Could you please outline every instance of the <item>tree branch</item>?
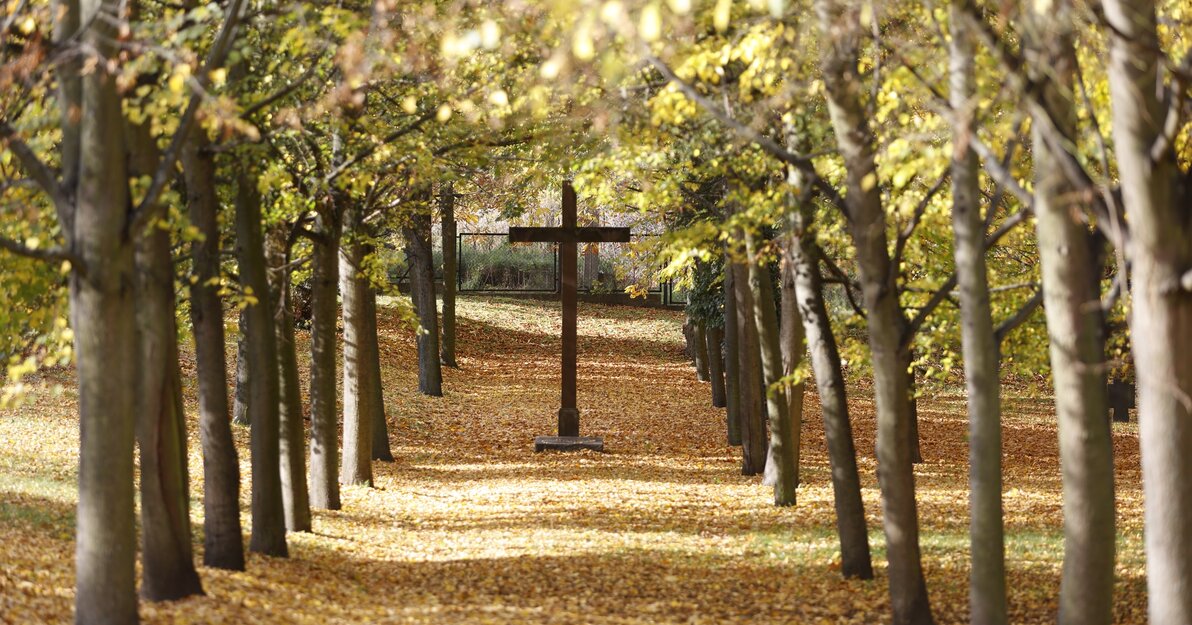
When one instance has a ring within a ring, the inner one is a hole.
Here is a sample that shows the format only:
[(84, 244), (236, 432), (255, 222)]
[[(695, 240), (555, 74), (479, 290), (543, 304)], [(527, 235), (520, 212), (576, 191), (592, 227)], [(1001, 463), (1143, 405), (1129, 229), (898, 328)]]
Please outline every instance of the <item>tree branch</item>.
[(1027, 321), (1030, 317), (1042, 304), (1043, 290), (1040, 288), (1035, 291), (1033, 296), (1009, 318), (997, 327), (994, 334), (996, 343), (1000, 346), (1005, 340), (1008, 335)]
[(0, 248), (23, 257), (49, 262), (57, 262), (68, 261), (76, 268), (81, 271), (83, 267), (82, 260), (75, 254), (69, 250), (61, 247), (47, 248), (34, 248), (5, 237), (0, 237)]
[(795, 167), (809, 176), (813, 185), (821, 193), (833, 204), (839, 208), (844, 209), (844, 202), (838, 192), (819, 175), (810, 158), (804, 155), (792, 153), (777, 142), (754, 129), (734, 119), (691, 85), (677, 76), (669, 66), (655, 55), (647, 53), (644, 58), (684, 94), (720, 122), (731, 129), (739, 136), (757, 145), (761, 150), (783, 162)]

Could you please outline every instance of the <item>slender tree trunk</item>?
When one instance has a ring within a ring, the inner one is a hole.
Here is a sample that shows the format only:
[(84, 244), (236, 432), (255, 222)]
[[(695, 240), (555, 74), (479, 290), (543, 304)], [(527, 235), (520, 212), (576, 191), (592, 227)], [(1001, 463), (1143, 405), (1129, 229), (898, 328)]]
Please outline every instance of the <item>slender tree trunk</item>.
[(371, 399), (373, 406), (370, 412), (373, 416), (372, 459), (387, 462), (395, 461), (390, 448), (388, 424), (386, 419), (382, 377), (381, 373), (378, 328), (377, 294), (375, 289), (370, 289), (369, 297), (366, 303), (368, 310), (366, 317), (370, 323), (370, 339), (372, 343), (371, 351), (376, 358), (375, 366), (370, 367), (374, 380), (372, 387), (373, 393)]
[(767, 419), (770, 435), (763, 484), (774, 486), (775, 506), (795, 505), (797, 482), (792, 429), (786, 389), (778, 385), (783, 375), (783, 358), (773, 285), (768, 268), (757, 259), (758, 249), (754, 234), (746, 232), (745, 236), (749, 258), (748, 265), (749, 287), (753, 297), (753, 319), (757, 330), (762, 366), (762, 391), (765, 395)]
[[(156, 224), (134, 234), (136, 275), (135, 295), (141, 373), (137, 406), (137, 435), (140, 453), (141, 530), (142, 542), (142, 596), (151, 601), (172, 600), (203, 593), (194, 563), (189, 510), (189, 485), (184, 418), (175, 316), (174, 268), (168, 231)], [(134, 175), (151, 175), (161, 158), (148, 125), (125, 124), (130, 172)]]
[(237, 253), (242, 283), (259, 300), (245, 308), (247, 325), (246, 339), (248, 366), (251, 372), (248, 397), (250, 429), (252, 476), (252, 523), (249, 550), (267, 555), (288, 557), (280, 472), (278, 355), (272, 312), (269, 305), (269, 288), (266, 265), (260, 199), (255, 176), (243, 170), (238, 179), (236, 213)]
[[(804, 341), (805, 333), (798, 308), (793, 264), (783, 261), (782, 266), (780, 337), (783, 376), (793, 376), (800, 365), (806, 350)], [(805, 388), (805, 383), (801, 380), (797, 383), (787, 385), (785, 410), (790, 427), (790, 453), (793, 463), (793, 480), (796, 487), (800, 482), (801, 431), (803, 420), (803, 407)]]
[(1064, 157), (1052, 149), (1041, 126), (1053, 124), (1066, 143), (1075, 136), (1073, 105), (1074, 51), (1070, 29), (1075, 17), (1069, 4), (1062, 2), (1031, 15), (1028, 60), (1034, 76), (1042, 80), (1045, 101), (1054, 113), (1049, 120), (1035, 119), (1032, 127), (1036, 181), (1034, 203), (1056, 407), (1059, 422), (1060, 458), (1063, 481), (1065, 552), (1060, 590), (1059, 625), (1107, 625), (1111, 622), (1115, 543), (1112, 450), (1107, 410), (1104, 341), (1096, 256), (1090, 244), (1090, 231), (1072, 216), (1081, 210), (1072, 203), (1078, 195), (1061, 170), (1060, 160)]
[(220, 233), (218, 223), (219, 202), (216, 193), (215, 164), (204, 129), (196, 125), (184, 144), (181, 153), (190, 221), (202, 236), (191, 244), (193, 274), (190, 283), (190, 312), (196, 356), (200, 432), (203, 455), (204, 489), (204, 564), (209, 567), (240, 571), (244, 569), (244, 553), (239, 510), (240, 470), (229, 421), (225, 333), (222, 301), (218, 295), (220, 278)]
[(796, 296), (802, 319), (820, 402), (831, 471), (838, 533), (841, 547), (841, 574), (847, 578), (873, 579), (873, 571), (854, 443), (846, 398), (846, 390), (839, 353), (823, 295), (823, 285), (818, 263), (818, 254), (810, 228), (813, 219), (811, 206), (800, 206), (799, 210), (791, 212), (795, 234), (789, 247), (787, 262), (793, 267)]
[(324, 206), (317, 219), (317, 231), (313, 246), (311, 350), (311, 391), (310, 499), (312, 507), (337, 511), (341, 507), (339, 485), (337, 477), (338, 455), (336, 333), (338, 310), (337, 292), (338, 274), (338, 251), (340, 240), (340, 222), (334, 206)]
[[(67, 64), (62, 70), (63, 157), (64, 181), (75, 198), (72, 215), (63, 225), (70, 245), (83, 263), (71, 268), (69, 296), (78, 382), (80, 431), (76, 541), (76, 623), (88, 625), (126, 625), (138, 622), (135, 575), (136, 539), (134, 512), (134, 430), (139, 372), (134, 293), (135, 276), (133, 246), (125, 231), (129, 204), (120, 97), (114, 76), (105, 71), (103, 62), (80, 77), (77, 64)], [(62, 3), (55, 27), (55, 39), (62, 42), (75, 35), (82, 23), (89, 24), (81, 39), (102, 57), (112, 57), (117, 27), (110, 21), (94, 20), (97, 11), (119, 14), (116, 0), (89, 1), (80, 8), (77, 2)]]
[(706, 326), (704, 321), (690, 320), (692, 328), (692, 346), (694, 354), (695, 368), (698, 380), (703, 382), (710, 381), (711, 377), (709, 359), (709, 354), (707, 345)]
[[(1180, 173), (1171, 148), (1155, 151), (1165, 130), (1162, 120), (1176, 112), (1166, 111), (1156, 92), (1161, 46), (1157, 33), (1154, 1), (1107, 0), (1104, 5), (1107, 22), (1111, 25), (1109, 81), (1112, 101), (1115, 147), (1124, 200), (1132, 232), (1132, 289), (1131, 336), (1139, 384), (1139, 423), (1145, 503), (1147, 580), (1150, 623), (1192, 625), (1192, 453), (1192, 407), (1186, 398), (1192, 397), (1192, 350), (1172, 347), (1192, 345), (1192, 298), (1187, 280), (1192, 262), (1192, 222), (1187, 172), (1183, 173), (1184, 186), (1179, 189)], [(1183, 292), (1172, 287), (1184, 277)]]
[(762, 392), (763, 378), (757, 325), (752, 322), (754, 307), (753, 296), (749, 282), (749, 271), (744, 263), (733, 263), (732, 268), (738, 318), (739, 396), (739, 423), (742, 451), (742, 475), (762, 474), (766, 466), (767, 447)]
[(741, 408), (741, 353), (739, 337), (739, 318), (736, 301), (736, 292), (734, 278), (735, 274), (730, 259), (726, 256), (724, 266), (725, 275), (724, 282), (725, 299), (723, 308), (725, 321), (724, 335), (725, 355), (725, 384), (727, 431), (728, 444), (732, 446), (742, 445), (740, 422)]
[(915, 355), (912, 347), (906, 347), (904, 352), (908, 386), (907, 390), (908, 432), (908, 443), (913, 464), (919, 464), (924, 461), (921, 446), (921, 437), (919, 425), (917, 381), (916, 369), (913, 364), (915, 359)]
[(305, 429), (296, 346), (290, 272), (286, 266), (290, 261), (291, 248), (286, 227), (272, 229), (269, 240), (271, 303), (274, 314), (278, 356), (279, 394), (280, 472), (285, 523), (288, 531), (310, 532), (312, 528), (306, 469)]
[(421, 328), (416, 340), (419, 366), (419, 390), (423, 395), (442, 396), (442, 379), (439, 346), (438, 318), (434, 282), (434, 274), (430, 240), (430, 213), (422, 212), (411, 216), (411, 223), (402, 228), (410, 261), (410, 275), (411, 295)]
[(873, 142), (861, 96), (862, 87), (857, 66), (860, 29), (859, 7), (842, 8), (835, 0), (815, 0), (824, 36), (823, 75), (827, 93), (827, 102), (840, 153), (846, 166), (847, 190), (846, 203), (868, 320), (868, 333), (873, 365), (877, 410), (877, 452), (883, 503), (883, 520), (887, 544), (888, 576), (894, 625), (922, 625), (934, 623), (922, 570), (912, 457), (909, 443), (908, 380), (900, 332), (905, 322), (899, 304), (887, 244), (885, 216), (877, 180)]
[(248, 404), (250, 383), (248, 350), (247, 341), (247, 313), (245, 309), (241, 309), (238, 315), (238, 328), (236, 358), (236, 375), (233, 405), (233, 423), (240, 425), (249, 425), (250, 419)]
[[(961, 327), (969, 420), (971, 569), (970, 574), (970, 622), (974, 625), (1004, 625), (1008, 622), (1005, 568), (1002, 492), (1002, 434), (1000, 410), (999, 350), (993, 323), (985, 255), (985, 227), (980, 208), (979, 166), (976, 153), (967, 147), (969, 134), (975, 132), (971, 118), (956, 121), (951, 170), (953, 200), (952, 215), (955, 257), (961, 309)], [(955, 3), (951, 8), (950, 72), (951, 104), (954, 111), (969, 111), (973, 93), (974, 54), (967, 21)]]
[(722, 342), (724, 338), (724, 328), (720, 326), (709, 326), (705, 332), (707, 347), (712, 399), (712, 407), (726, 407), (724, 368), (725, 362), (722, 347)]
[(441, 354), (442, 364), (449, 367), (457, 367), (455, 348), (456, 330), (456, 281), (458, 268), (456, 254), (457, 234), (454, 208), (455, 198), (453, 184), (447, 182), (444, 186), (440, 203), (442, 227), (441, 233), (443, 254), (444, 282), (442, 321), (442, 337)]
[(340, 249), (340, 287), (343, 303), (343, 397), (344, 413), (343, 454), (339, 483), (372, 485), (372, 428), (374, 416), (370, 411), (374, 406), (373, 383), (377, 380), (370, 369), (377, 362), (376, 355), (370, 351), (376, 344), (369, 336), (369, 309), (368, 302), (371, 297), (369, 278), (361, 273), (366, 254), (363, 243), (355, 238), (364, 225), (359, 221), (357, 209), (349, 208), (345, 213), (345, 222), (353, 231)]

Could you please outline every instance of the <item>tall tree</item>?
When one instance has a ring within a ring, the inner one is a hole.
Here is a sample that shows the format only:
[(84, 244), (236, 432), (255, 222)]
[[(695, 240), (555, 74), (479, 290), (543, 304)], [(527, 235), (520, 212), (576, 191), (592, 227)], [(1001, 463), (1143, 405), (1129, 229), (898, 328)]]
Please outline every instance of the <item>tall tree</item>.
[[(140, 453), (141, 526), (143, 571), (141, 596), (153, 601), (174, 600), (203, 592), (193, 559), (186, 436), (177, 339), (173, 260), (170, 248), (170, 235), (165, 223), (152, 223), (143, 231), (133, 233), (135, 244), (137, 322), (142, 372), (138, 389), (137, 416), (137, 435)], [(126, 133), (130, 174), (150, 177), (161, 160), (149, 125), (127, 122)]]
[(933, 623), (921, 562), (919, 530), (909, 430), (908, 397), (909, 384), (900, 332), (905, 321), (897, 299), (897, 288), (887, 245), (886, 218), (877, 179), (872, 135), (861, 96), (865, 91), (859, 73), (860, 5), (833, 0), (816, 0), (815, 5), (824, 37), (821, 62), (829, 112), (838, 148), (846, 169), (847, 185), (845, 204), (851, 238), (854, 244), (867, 317), (868, 337), (873, 366), (877, 408), (877, 451), (887, 549), (889, 587), (894, 625), (921, 625)]
[(371, 285), (364, 267), (366, 244), (361, 239), (363, 232), (363, 216), (354, 208), (348, 208), (344, 217), (348, 233), (340, 252), (340, 287), (343, 303), (343, 428), (343, 452), (339, 483), (372, 485), (373, 476), (371, 463), (374, 416), (370, 410), (375, 409), (373, 384), (378, 380), (371, 370), (378, 362), (373, 350), (377, 343), (370, 337), (369, 324), (375, 324), (375, 313), (370, 320)]
[(291, 290), (291, 229), (288, 224), (273, 224), (268, 233), (270, 301), (274, 316), (278, 358), (279, 400), (279, 441), (280, 473), (285, 523), (288, 531), (308, 531), (312, 529), (306, 466), (306, 438), (295, 334), (295, 318)]
[(190, 313), (197, 371), (200, 435), (203, 457), (204, 489), (204, 565), (236, 571), (244, 569), (244, 555), (239, 512), (240, 470), (229, 421), (226, 354), (223, 304), (219, 295), (220, 271), (220, 232), (218, 222), (219, 199), (217, 195), (215, 162), (205, 130), (196, 125), (189, 133), (180, 153), (190, 222), (200, 234), (191, 244)]
[(958, 6), (952, 5), (950, 15), (951, 34), (949, 45), (950, 104), (956, 116), (951, 168), (953, 237), (962, 321), (961, 328), (969, 421), (971, 570), (970, 575), (970, 621), (977, 625), (1004, 625), (1008, 621), (1004, 553), (1002, 490), (1002, 441), (1000, 407), (999, 348), (994, 329), (985, 255), (985, 226), (980, 207), (979, 165), (976, 152), (969, 147), (969, 139), (976, 130), (972, 118), (974, 52), (967, 20)]
[(441, 191), (440, 206), (444, 285), (442, 315), (441, 359), (444, 366), (457, 367), (456, 356), (456, 285), (458, 266), (456, 255), (457, 251), (457, 229), (455, 213), (455, 192), (453, 183), (445, 183)]
[(1074, 88), (1075, 58), (1072, 29), (1075, 18), (1071, 4), (1064, 0), (1047, 7), (1033, 6), (1029, 16), (1026, 53), (1030, 74), (1043, 88), (1042, 106), (1031, 119), (1035, 180), (1034, 204), (1052, 373), (1059, 426), (1060, 463), (1063, 480), (1065, 542), (1059, 606), (1059, 624), (1108, 625), (1112, 619), (1113, 572), (1115, 547), (1114, 495), (1111, 432), (1107, 414), (1105, 360), (1099, 262), (1088, 228), (1073, 217), (1080, 211), (1073, 204), (1077, 195), (1062, 163), (1075, 136)]
[(244, 292), (254, 298), (246, 309), (246, 342), (249, 367), (253, 374), (250, 378), (248, 399), (252, 476), (252, 523), (249, 550), (268, 555), (286, 557), (288, 553), (280, 471), (279, 386), (277, 349), (273, 315), (269, 303), (269, 288), (265, 256), (265, 244), (262, 232), (261, 200), (255, 176), (245, 167), (238, 176), (236, 210), (237, 255)]
[(800, 202), (799, 209), (788, 213), (792, 238), (787, 250), (786, 263), (792, 267), (796, 296), (801, 315), (820, 402), (832, 479), (837, 526), (841, 549), (841, 574), (847, 578), (873, 579), (873, 572), (854, 441), (849, 418), (845, 384), (840, 357), (823, 293), (823, 284), (812, 227), (814, 214), (809, 202)]
[(1116, 158), (1131, 235), (1131, 339), (1139, 384), (1139, 427), (1145, 502), (1145, 528), (1149, 616), (1151, 623), (1192, 625), (1192, 456), (1187, 451), (1192, 448), (1192, 350), (1181, 347), (1192, 345), (1192, 213), (1188, 171), (1180, 170), (1173, 147), (1187, 111), (1178, 104), (1184, 101), (1187, 77), (1173, 78), (1160, 92), (1160, 68), (1173, 66), (1162, 51), (1153, 1), (1106, 0), (1103, 5), (1110, 43), (1109, 76)]
[(339, 449), (336, 361), (338, 307), (337, 292), (339, 268), (338, 253), (341, 236), (341, 218), (333, 198), (325, 197), (316, 218), (316, 227), (312, 239), (313, 248), (312, 265), (311, 383), (310, 499), (312, 507), (336, 511), (341, 507), (339, 485), (337, 477)]
[[(417, 339), (419, 390), (423, 395), (442, 396), (442, 381), (439, 340), (437, 305), (434, 282), (434, 268), (431, 247), (431, 219), (428, 207), (419, 205), (409, 217), (409, 221), (402, 229), (404, 239), (409, 260), (411, 297), (420, 323)], [(424, 192), (415, 194), (415, 204), (425, 203)]]
[(755, 306), (753, 293), (750, 284), (750, 272), (745, 262), (733, 261), (728, 265), (733, 273), (733, 283), (737, 316), (738, 356), (739, 428), (742, 451), (742, 475), (762, 474), (765, 468), (768, 449), (765, 428), (764, 400), (762, 394), (764, 386), (759, 338), (756, 324), (753, 320)]

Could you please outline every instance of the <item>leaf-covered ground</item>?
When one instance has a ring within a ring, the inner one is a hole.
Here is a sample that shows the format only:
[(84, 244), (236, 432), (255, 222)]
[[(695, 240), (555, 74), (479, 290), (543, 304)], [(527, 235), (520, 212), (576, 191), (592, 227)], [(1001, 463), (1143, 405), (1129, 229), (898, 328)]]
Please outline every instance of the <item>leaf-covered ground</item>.
[[(737, 452), (724, 444), (723, 412), (709, 407), (708, 385), (698, 382), (681, 354), (680, 315), (652, 310), (581, 305), (579, 390), (584, 432), (604, 436), (608, 453), (533, 454), (532, 436), (553, 433), (558, 394), (558, 304), (476, 298), (460, 302), (460, 370), (445, 370), (445, 399), (415, 394), (413, 339), (391, 310), (382, 309), (382, 344), (387, 406), (396, 463), (376, 465), (376, 489), (347, 488), (342, 512), (315, 512), (315, 534), (290, 534), (290, 560), (251, 556), (247, 573), (200, 569), (207, 596), (170, 604), (142, 605), (142, 618), (148, 623), (880, 623), (888, 620), (879, 502), (874, 473), (872, 405), (864, 388), (853, 389), (851, 402), (878, 580), (840, 580), (830, 485), (817, 402), (808, 396), (803, 479), (797, 508), (775, 509), (766, 488), (739, 474)], [(0, 412), (0, 623), (65, 622), (71, 618), (73, 586), (73, 510), (77, 456), (77, 421), (69, 371), (52, 373), (21, 411)], [(1010, 397), (1006, 403), (1006, 511), (1012, 623), (1053, 623), (1062, 552), (1060, 487), (1053, 412), (1048, 398)], [(939, 623), (963, 623), (967, 612), (967, 453), (963, 393), (933, 393), (920, 405), (926, 462), (917, 471), (925, 566), (933, 606)], [(1141, 496), (1136, 427), (1115, 425), (1119, 534), (1115, 622), (1145, 623)], [(195, 528), (201, 533), (201, 459), (192, 422), (191, 457)], [(248, 525), (247, 430), (236, 428), (242, 453), (244, 525)], [(193, 420), (193, 360), (183, 362)]]

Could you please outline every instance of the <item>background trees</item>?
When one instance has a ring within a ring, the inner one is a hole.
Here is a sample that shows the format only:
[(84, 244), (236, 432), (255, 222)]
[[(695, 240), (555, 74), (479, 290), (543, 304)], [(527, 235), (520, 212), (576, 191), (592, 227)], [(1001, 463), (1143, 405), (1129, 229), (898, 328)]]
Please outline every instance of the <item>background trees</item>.
[[(725, 439), (741, 446), (742, 473), (764, 474), (778, 506), (797, 503), (804, 381), (814, 376), (830, 454), (844, 576), (872, 577), (845, 380), (872, 377), (879, 413), (878, 450), (893, 621), (932, 622), (919, 553), (914, 461), (933, 431), (914, 411), (916, 394), (963, 366), (969, 391), (974, 622), (1005, 622), (999, 374), (1051, 371), (1059, 420), (1068, 537), (1060, 619), (1084, 624), (1110, 615), (1114, 544), (1111, 430), (1104, 413), (1107, 376), (1136, 374), (1147, 490), (1152, 619), (1166, 623), (1192, 622), (1191, 592), (1164, 592), (1192, 585), (1192, 468), (1186, 459), (1192, 362), (1176, 346), (1189, 335), (1188, 84), (1186, 2), (1037, 5), (816, 2), (591, 2), (564, 9), (548, 3), (412, 2), (159, 4), (74, 0), (18, 3), (3, 19), (0, 111), (0, 331), (9, 380), (0, 401), (19, 402), (24, 374), (74, 359), (81, 401), (77, 611), (79, 622), (134, 622), (133, 430), (141, 446), (143, 596), (154, 601), (202, 591), (192, 558), (177, 340), (181, 332), (195, 343), (205, 483), (205, 564), (243, 569), (236, 451), (228, 418), (224, 331), (228, 315), (243, 314), (244, 398), (252, 434), (252, 551), (285, 556), (287, 531), (312, 530), (311, 508), (339, 509), (341, 484), (370, 484), (372, 460), (390, 458), (376, 330), (377, 294), (390, 290), (384, 266), (404, 253), (413, 297), (398, 310), (418, 331), (420, 392), (447, 395), (440, 366), (460, 366), (451, 288), (439, 331), (432, 230), (452, 239), (459, 193), (472, 193), (505, 218), (539, 218), (529, 199), (569, 176), (598, 211), (634, 213), (660, 235), (641, 247), (694, 292), (689, 312), (717, 404), (726, 404)], [(310, 397), (301, 396), (296, 345), (297, 287), (310, 290)], [(303, 399), (312, 415), (308, 461)]]

